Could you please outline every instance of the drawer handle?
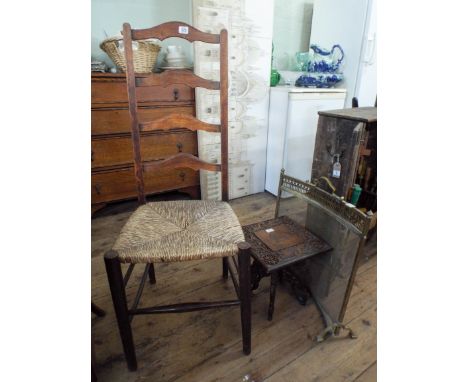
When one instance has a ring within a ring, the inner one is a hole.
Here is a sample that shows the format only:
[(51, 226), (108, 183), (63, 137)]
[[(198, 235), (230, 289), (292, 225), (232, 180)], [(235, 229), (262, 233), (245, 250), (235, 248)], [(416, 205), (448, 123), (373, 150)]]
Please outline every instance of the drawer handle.
[(185, 179), (185, 175), (187, 175), (183, 172), (181, 172), (180, 171), (179, 176), (182, 180), (184, 183)]
[(179, 143), (176, 144), (177, 149), (178, 147), (178, 152), (181, 153), (183, 148), (183, 144), (179, 142)]
[(179, 98), (179, 89), (175, 89), (173, 91), (174, 99), (176, 102)]
[(98, 195), (102, 194), (101, 193), (101, 186), (99, 185), (95, 185), (94, 187), (97, 194)]
[(91, 159), (92, 163), (94, 160), (94, 152), (95, 151), (91, 150)]

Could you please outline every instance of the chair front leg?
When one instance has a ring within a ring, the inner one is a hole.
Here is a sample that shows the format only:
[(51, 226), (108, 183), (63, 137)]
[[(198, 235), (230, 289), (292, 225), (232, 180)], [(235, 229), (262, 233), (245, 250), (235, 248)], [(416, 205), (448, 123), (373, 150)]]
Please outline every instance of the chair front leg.
[(244, 242), (238, 244), (239, 283), (241, 319), (243, 344), (243, 351), (245, 355), (249, 355), (251, 351), (251, 273), (250, 264), (251, 248), (249, 244)]
[(156, 284), (156, 278), (154, 265), (155, 264), (151, 263), (149, 269), (149, 274), (148, 272), (149, 278), (149, 280), (151, 284)]
[(224, 257), (222, 259), (222, 271), (223, 279), (227, 280), (228, 278), (228, 258)]
[(124, 284), (120, 261), (119, 261), (117, 252), (112, 250), (106, 253), (104, 259), (110, 288), (115, 311), (126, 360), (129, 371), (135, 371), (137, 368), (137, 364), (132, 332), (129, 317)]

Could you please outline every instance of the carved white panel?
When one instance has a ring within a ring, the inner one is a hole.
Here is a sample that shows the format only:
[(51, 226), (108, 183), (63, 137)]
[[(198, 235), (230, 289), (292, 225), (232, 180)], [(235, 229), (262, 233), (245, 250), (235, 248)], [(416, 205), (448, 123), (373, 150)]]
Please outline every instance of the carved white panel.
[[(267, 132), (273, 17), (273, 8), (268, 0), (193, 0), (193, 25), (204, 32), (219, 33), (221, 29), (227, 28), (229, 38), (229, 110), (228, 114), (229, 128), (229, 195), (230, 199), (264, 191), (266, 160)], [(196, 42), (194, 53), (194, 70), (197, 75), (213, 80), (219, 80), (219, 45)], [(219, 123), (220, 114), (219, 103), (219, 92), (198, 88), (196, 92), (196, 106), (197, 118), (208, 123)], [(220, 143), (219, 134), (200, 131), (198, 135), (199, 155), (202, 160), (220, 163)], [(200, 171), (202, 199), (221, 199), (221, 178), (218, 173)]]

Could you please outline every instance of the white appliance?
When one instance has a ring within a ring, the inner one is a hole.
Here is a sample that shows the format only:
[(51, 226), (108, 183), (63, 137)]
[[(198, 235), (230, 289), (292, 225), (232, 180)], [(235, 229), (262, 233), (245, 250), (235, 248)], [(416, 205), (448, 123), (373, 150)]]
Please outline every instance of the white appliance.
[(277, 195), (280, 171), (284, 167), (287, 174), (302, 180), (310, 180), (313, 158), (318, 117), (317, 111), (339, 109), (344, 107), (346, 95), (346, 89), (331, 89), (301, 88), (285, 86), (279, 86), (270, 88), (269, 126), (268, 131), (266, 176), (265, 189), (271, 193)]
[(338, 44), (343, 48), (345, 55), (342, 67), (344, 79), (338, 86), (346, 88), (348, 93), (345, 103), (346, 107), (351, 107), (352, 98), (357, 96), (360, 106), (374, 106), (376, 94), (376, 62), (375, 55), (377, 42), (376, 27), (376, 6), (377, 0), (315, 0), (314, 5), (310, 42), (321, 46), (326, 49), (330, 49), (334, 44)]

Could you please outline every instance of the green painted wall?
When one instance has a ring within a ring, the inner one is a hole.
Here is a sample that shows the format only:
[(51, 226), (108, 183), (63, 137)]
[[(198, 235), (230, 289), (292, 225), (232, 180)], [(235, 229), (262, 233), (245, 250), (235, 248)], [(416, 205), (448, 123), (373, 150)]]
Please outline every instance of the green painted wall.
[(309, 44), (314, 0), (274, 0), (274, 18), (273, 33), (274, 55), (277, 68), (284, 70), (292, 70), (294, 57), (296, 52), (305, 52), (309, 51)]
[[(104, 51), (100, 50), (99, 43), (106, 38), (106, 32), (108, 37), (120, 34), (123, 22), (129, 22), (133, 28), (137, 29), (148, 28), (169, 21), (182, 21), (191, 24), (191, 17), (192, 11), (191, 0), (91, 0), (91, 58), (105, 61), (109, 65), (114, 66), (111, 60)], [(182, 39), (173, 38), (164, 40), (161, 44), (164, 47), (168, 45), (182, 45), (189, 62), (193, 61), (192, 44)], [(158, 66), (164, 56), (162, 49), (158, 58)]]

